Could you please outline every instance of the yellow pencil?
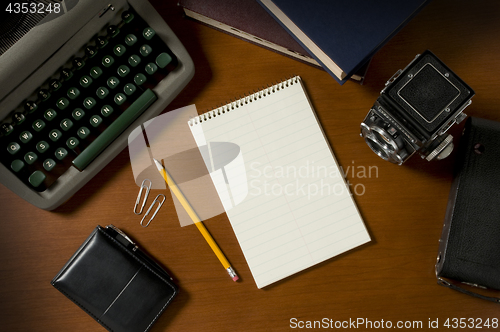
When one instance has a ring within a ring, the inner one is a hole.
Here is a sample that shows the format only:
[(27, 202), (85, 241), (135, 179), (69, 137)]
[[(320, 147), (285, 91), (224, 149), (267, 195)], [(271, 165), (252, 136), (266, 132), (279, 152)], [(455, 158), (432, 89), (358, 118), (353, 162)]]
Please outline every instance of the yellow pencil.
[(180, 190), (175, 183), (170, 175), (167, 171), (159, 161), (153, 158), (157, 168), (171, 190), (177, 198), (193, 221), (222, 264), (226, 270), (233, 281), (237, 281), (239, 278), (233, 268), (231, 267), (229, 262), (208, 231)]

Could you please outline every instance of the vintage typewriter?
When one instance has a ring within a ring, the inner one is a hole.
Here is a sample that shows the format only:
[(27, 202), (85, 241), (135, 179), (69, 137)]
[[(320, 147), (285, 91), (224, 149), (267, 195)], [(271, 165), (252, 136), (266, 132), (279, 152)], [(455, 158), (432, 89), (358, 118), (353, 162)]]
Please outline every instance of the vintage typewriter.
[(178, 39), (156, 11), (146, 0), (52, 0), (22, 1), (2, 3), (0, 25), (0, 182), (25, 200), (40, 208), (50, 210), (62, 204), (94, 176), (126, 146), (129, 133), (139, 125), (162, 112), (194, 76), (194, 66), (190, 57)]

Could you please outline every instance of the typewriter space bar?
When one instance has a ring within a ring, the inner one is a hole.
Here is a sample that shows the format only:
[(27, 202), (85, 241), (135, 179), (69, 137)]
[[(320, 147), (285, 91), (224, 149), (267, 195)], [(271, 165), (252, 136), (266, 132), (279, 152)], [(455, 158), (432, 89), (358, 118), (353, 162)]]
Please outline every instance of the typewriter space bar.
[(147, 109), (157, 98), (153, 91), (148, 89), (136, 100), (106, 129), (84, 150), (71, 162), (78, 170), (82, 171), (115, 139)]

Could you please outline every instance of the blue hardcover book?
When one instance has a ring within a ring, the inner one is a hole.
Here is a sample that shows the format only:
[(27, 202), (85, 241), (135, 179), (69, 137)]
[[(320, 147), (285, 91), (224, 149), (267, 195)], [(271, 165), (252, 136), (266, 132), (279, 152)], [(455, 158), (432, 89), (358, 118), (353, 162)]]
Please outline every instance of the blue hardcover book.
[(310, 54), (314, 58), (341, 84), (342, 84), (363, 65), (389, 40), (425, 6), (431, 0), (307, 0), (257, 0)]

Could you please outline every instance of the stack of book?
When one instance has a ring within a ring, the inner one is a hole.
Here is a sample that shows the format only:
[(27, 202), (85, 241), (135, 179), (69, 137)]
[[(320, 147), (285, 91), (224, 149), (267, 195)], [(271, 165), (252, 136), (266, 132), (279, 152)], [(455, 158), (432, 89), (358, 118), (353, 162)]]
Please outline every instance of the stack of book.
[(338, 0), (334, 1), (316, 0), (303, 1), (299, 0), (180, 0), (179, 4), (187, 16), (217, 29), (293, 58), (324, 69), (342, 85), (349, 79), (362, 82), (370, 60), (377, 51), (417, 14), (430, 0)]

